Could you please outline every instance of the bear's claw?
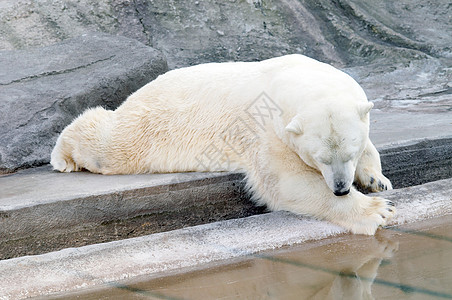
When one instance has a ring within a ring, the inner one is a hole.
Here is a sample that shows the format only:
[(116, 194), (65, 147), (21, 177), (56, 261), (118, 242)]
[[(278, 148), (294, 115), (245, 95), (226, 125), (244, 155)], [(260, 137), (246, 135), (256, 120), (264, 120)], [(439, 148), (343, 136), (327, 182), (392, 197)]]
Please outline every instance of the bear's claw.
[(392, 218), (395, 214), (396, 210), (393, 202), (379, 197), (375, 197), (367, 198), (366, 196), (367, 204), (363, 207), (363, 211), (357, 216), (351, 218), (345, 222), (347, 224), (346, 227), (351, 229), (352, 232), (356, 234), (362, 234), (373, 235), (379, 227), (385, 226)]
[(365, 169), (365, 172), (361, 172), (357, 174), (356, 178), (355, 183), (365, 191), (370, 192), (379, 192), (392, 189), (392, 185), (390, 181), (380, 172), (373, 171)]

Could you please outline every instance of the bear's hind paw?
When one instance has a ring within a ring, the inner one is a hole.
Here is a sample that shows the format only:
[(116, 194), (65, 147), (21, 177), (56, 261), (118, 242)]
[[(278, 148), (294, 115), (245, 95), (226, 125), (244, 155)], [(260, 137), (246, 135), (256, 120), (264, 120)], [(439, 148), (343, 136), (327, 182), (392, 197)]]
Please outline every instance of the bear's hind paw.
[(65, 172), (67, 173), (75, 171), (79, 171), (80, 168), (71, 160), (72, 161), (68, 161), (64, 159), (52, 159), (51, 161), (51, 165), (52, 165), (54, 170), (61, 172)]

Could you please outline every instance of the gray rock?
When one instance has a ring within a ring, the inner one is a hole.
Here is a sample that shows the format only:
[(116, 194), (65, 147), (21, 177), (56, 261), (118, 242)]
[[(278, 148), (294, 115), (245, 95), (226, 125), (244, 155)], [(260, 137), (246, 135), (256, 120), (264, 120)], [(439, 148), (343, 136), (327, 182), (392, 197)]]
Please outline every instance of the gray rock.
[[(375, 103), (375, 108), (383, 111), (393, 113), (397, 112), (412, 113), (424, 113), (448, 115), (452, 121), (452, 60), (445, 58), (434, 58), (430, 57), (426, 59), (416, 60), (408, 62), (396, 62), (374, 63), (369, 65), (352, 67), (344, 70), (357, 80), (365, 90), (369, 99)], [(447, 129), (452, 133), (452, 128)]]
[(367, 0), (310, 1), (304, 0), (217, 0), (207, 1), (85, 0), (76, 1), (56, 0), (52, 1), (4, 0), (0, 6), (0, 49), (19, 49), (37, 45), (46, 45), (93, 30), (121, 35), (138, 40), (163, 52), (171, 69), (207, 62), (218, 62), (234, 60), (245, 61), (254, 61), (291, 53), (301, 53), (346, 69), (364, 88), (378, 109), (437, 112), (439, 106), (442, 112), (450, 111), (452, 104), (451, 90), (452, 74), (452, 42), (449, 0), (426, 1), (420, 0), (381, 1)]
[(166, 61), (160, 52), (131, 39), (94, 33), (84, 35), (78, 38), (70, 39), (52, 46), (27, 50), (9, 51), (0, 51), (0, 172), (4, 173), (27, 167), (41, 165), (49, 162), (50, 154), (58, 135), (67, 124), (88, 107), (101, 106), (111, 109), (116, 108), (128, 95), (167, 70)]
[(168, 59), (170, 68), (192, 65), (204, 62), (235, 60), (249, 61), (263, 59), (289, 53), (302, 53), (339, 66), (350, 66), (368, 64), (382, 58), (397, 62), (428, 57), (452, 57), (449, 12), (450, 0), (427, 2), (420, 0), (381, 1), (365, 0), (312, 1), (300, 0), (261, 0), (165, 1), (87, 0), (73, 1), (59, 0), (49, 1), (5, 0), (0, 8), (0, 49), (26, 48), (32, 45), (52, 44), (56, 41), (79, 35), (84, 32), (93, 30), (122, 35), (133, 38), (162, 51)]

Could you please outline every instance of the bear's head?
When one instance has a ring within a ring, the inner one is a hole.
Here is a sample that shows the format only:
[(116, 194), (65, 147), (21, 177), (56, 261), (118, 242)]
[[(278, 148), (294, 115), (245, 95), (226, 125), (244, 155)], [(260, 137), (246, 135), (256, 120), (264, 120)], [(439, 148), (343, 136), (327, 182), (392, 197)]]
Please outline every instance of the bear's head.
[(328, 186), (336, 196), (340, 196), (348, 194), (353, 183), (356, 168), (359, 160), (368, 140), (369, 128), (369, 119), (368, 114), (374, 104), (370, 102), (360, 102), (344, 106), (338, 107), (337, 103), (328, 103), (328, 105), (321, 105), (322, 109), (316, 106), (312, 109), (308, 108), (298, 113), (293, 117), (285, 128), (290, 146), (307, 165), (321, 172)]

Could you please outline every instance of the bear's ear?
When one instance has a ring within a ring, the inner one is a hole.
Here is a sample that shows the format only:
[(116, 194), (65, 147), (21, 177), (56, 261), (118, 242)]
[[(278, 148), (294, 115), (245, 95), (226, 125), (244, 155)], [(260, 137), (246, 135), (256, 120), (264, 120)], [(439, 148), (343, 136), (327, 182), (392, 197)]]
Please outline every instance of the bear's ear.
[(292, 120), (285, 128), (286, 131), (294, 133), (299, 135), (300, 134), (303, 132), (302, 127), (299, 120), (298, 121), (297, 117), (294, 117)]
[(361, 119), (363, 119), (370, 111), (373, 107), (375, 105), (371, 102), (367, 102), (369, 103), (363, 103), (358, 105), (358, 112), (360, 116)]

